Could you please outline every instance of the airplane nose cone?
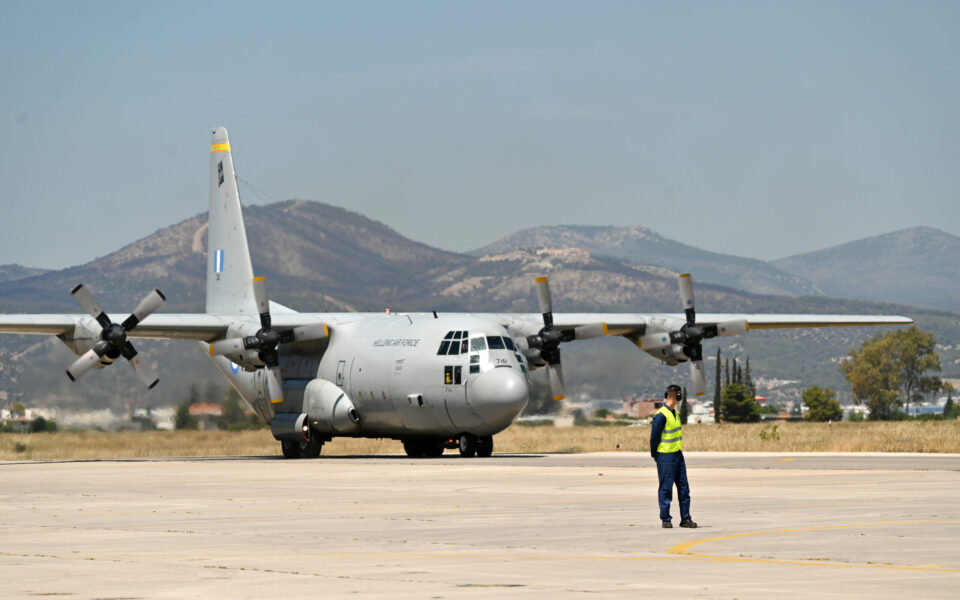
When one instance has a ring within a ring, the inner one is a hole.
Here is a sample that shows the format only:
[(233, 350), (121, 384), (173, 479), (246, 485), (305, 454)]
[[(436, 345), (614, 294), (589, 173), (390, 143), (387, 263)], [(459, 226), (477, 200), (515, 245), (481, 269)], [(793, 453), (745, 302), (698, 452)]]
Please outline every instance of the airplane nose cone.
[(499, 428), (506, 428), (526, 405), (528, 400), (528, 386), (526, 380), (519, 371), (511, 368), (497, 368), (480, 375), (473, 383), (470, 389), (470, 403), (474, 410), (487, 425)]

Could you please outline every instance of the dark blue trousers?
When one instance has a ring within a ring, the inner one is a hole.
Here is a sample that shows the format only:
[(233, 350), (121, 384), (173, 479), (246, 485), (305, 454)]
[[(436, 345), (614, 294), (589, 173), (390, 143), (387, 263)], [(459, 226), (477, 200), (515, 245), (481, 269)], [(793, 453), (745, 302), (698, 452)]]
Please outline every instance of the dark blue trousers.
[(683, 520), (690, 518), (690, 491), (688, 483), (684, 458), (681, 451), (673, 453), (659, 453), (657, 457), (657, 467), (659, 482), (659, 489), (658, 496), (661, 521), (671, 521), (670, 508), (674, 483), (677, 487), (681, 518)]

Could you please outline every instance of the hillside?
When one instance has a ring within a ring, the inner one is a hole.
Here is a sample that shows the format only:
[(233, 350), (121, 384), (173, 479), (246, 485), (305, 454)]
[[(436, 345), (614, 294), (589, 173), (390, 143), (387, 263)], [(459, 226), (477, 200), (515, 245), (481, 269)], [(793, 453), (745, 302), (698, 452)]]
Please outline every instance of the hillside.
[(544, 226), (519, 231), (489, 245), (471, 252), (478, 256), (499, 254), (520, 248), (584, 248), (594, 255), (611, 257), (638, 264), (658, 266), (680, 272), (695, 273), (699, 281), (714, 283), (756, 293), (798, 295), (823, 295), (819, 289), (803, 278), (758, 260), (710, 252), (666, 238), (649, 228), (638, 226), (619, 227), (607, 226)]
[(46, 270), (42, 269), (26, 267), (16, 264), (9, 264), (5, 265), (0, 265), (0, 282), (7, 282), (34, 276), (46, 272)]
[(877, 298), (892, 302), (942, 309), (960, 314), (960, 238), (932, 227), (914, 227), (829, 248), (772, 261), (773, 265), (811, 281), (827, 295), (846, 298)]

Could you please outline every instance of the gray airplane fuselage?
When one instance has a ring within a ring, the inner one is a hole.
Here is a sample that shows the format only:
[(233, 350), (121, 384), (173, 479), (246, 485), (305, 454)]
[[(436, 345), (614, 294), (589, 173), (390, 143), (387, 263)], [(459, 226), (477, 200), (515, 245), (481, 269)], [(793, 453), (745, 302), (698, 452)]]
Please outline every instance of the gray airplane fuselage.
[(385, 314), (379, 318), (365, 318), (337, 324), (324, 348), (308, 348), (302, 353), (288, 353), (281, 356), (284, 390), (282, 403), (270, 404), (263, 369), (247, 372), (221, 356), (211, 358), (266, 422), (271, 422), (276, 414), (309, 413), (313, 429), (327, 435), (400, 438), (423, 436), (450, 438), (467, 432), (476, 436), (492, 435), (508, 427), (528, 401), (527, 363), (506, 328), (485, 319), (461, 315), (435, 317), (431, 314)]

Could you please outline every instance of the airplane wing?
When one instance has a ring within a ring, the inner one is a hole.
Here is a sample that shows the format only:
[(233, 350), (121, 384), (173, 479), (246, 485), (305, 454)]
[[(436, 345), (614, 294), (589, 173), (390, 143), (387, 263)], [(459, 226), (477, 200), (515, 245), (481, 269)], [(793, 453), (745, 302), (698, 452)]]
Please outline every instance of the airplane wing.
[[(208, 341), (223, 335), (234, 318), (224, 316), (201, 314), (154, 314), (141, 321), (135, 330), (130, 332), (130, 337)], [(70, 336), (79, 331), (88, 330), (99, 334), (100, 328), (95, 319), (87, 315), (79, 314), (42, 314), (38, 315), (0, 315), (0, 333), (39, 334)], [(126, 315), (117, 315), (111, 318), (115, 322), (121, 322)]]
[[(799, 314), (719, 314), (705, 313), (696, 315), (697, 324), (703, 326), (715, 326), (722, 323), (738, 321), (745, 321), (749, 330), (859, 326), (908, 325), (915, 321), (907, 317), (890, 315), (833, 315)], [(648, 329), (664, 330), (674, 324), (685, 322), (685, 314), (653, 313), (553, 313), (554, 326), (562, 330), (569, 330), (596, 323), (607, 324), (607, 335), (644, 335)], [(504, 314), (489, 315), (508, 328), (527, 335), (533, 335), (543, 327), (542, 315), (533, 313), (523, 314)]]

